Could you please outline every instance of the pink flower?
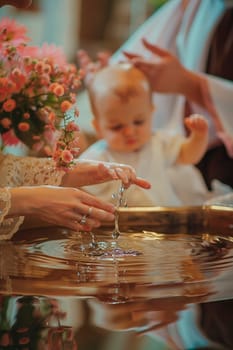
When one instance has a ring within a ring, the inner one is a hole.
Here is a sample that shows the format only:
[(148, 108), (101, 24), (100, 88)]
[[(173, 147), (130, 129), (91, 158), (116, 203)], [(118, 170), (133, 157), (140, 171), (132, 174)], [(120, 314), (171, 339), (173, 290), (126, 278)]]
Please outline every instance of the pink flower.
[(2, 136), (2, 140), (5, 145), (13, 145), (11, 146), (19, 144), (19, 140), (15, 135), (13, 130), (11, 128), (10, 130), (1, 135)]
[(14, 110), (16, 106), (16, 103), (14, 99), (10, 99), (6, 100), (3, 104), (3, 110), (6, 112), (10, 112)]
[(69, 151), (71, 150), (63, 150), (61, 154), (61, 158), (64, 163), (68, 163), (72, 162), (73, 158), (73, 156), (71, 152)]
[(18, 125), (18, 129), (23, 132), (25, 132), (29, 130), (30, 129), (30, 125), (28, 123), (24, 122), (20, 122)]
[(39, 52), (39, 48), (34, 46), (30, 46), (26, 45), (28, 46), (21, 46), (17, 48), (18, 54), (22, 57), (23, 61), (26, 66), (30, 67), (31, 70), (33, 64), (34, 67), (35, 63), (35, 59), (38, 60)]
[(27, 112), (26, 111), (23, 115), (24, 120), (25, 119), (29, 119), (30, 118), (30, 114)]
[(64, 87), (60, 84), (56, 84), (56, 85), (53, 90), (53, 92), (55, 95), (61, 97), (59, 96), (63, 96), (65, 91), (64, 92)]
[(44, 73), (46, 74), (50, 74), (52, 70), (52, 68), (50, 64), (46, 64), (45, 62), (44, 67)]
[[(29, 40), (26, 35), (26, 28), (12, 20), (4, 18), (0, 22), (0, 61), (1, 65), (0, 88), (0, 109), (2, 112), (2, 118), (0, 121), (3, 145), (24, 142), (28, 147), (39, 151), (43, 150), (47, 154), (51, 154), (51, 150), (54, 152), (53, 157), (56, 161), (58, 166), (67, 167), (72, 166), (73, 156), (77, 154), (77, 148), (75, 141), (78, 137), (79, 127), (72, 121), (78, 113), (74, 107), (81, 77), (79, 71), (75, 65), (68, 63), (62, 50), (54, 45), (45, 44), (40, 47), (27, 45)], [(15, 134), (17, 132), (18, 139)]]
[(61, 105), (61, 111), (64, 113), (68, 111), (72, 106), (72, 104), (68, 101), (66, 100), (62, 102)]
[(42, 86), (49, 86), (50, 82), (50, 76), (47, 74), (42, 74), (40, 77), (40, 82)]
[(8, 118), (3, 118), (2, 120), (1, 118), (0, 124), (6, 129), (10, 128), (10, 127), (12, 123), (10, 119)]
[(58, 47), (52, 44), (53, 45), (50, 45), (46, 43), (44, 43), (40, 49), (39, 56), (41, 58), (47, 57), (46, 58), (46, 63), (50, 62), (52, 63), (56, 62), (57, 65), (62, 66), (66, 64), (66, 59), (64, 53), (61, 48)]
[(50, 112), (48, 118), (49, 122), (53, 125), (56, 119), (56, 116), (54, 112), (52, 112), (54, 111)]
[(70, 132), (75, 131), (79, 131), (79, 128), (77, 124), (73, 122), (69, 122), (66, 127), (65, 126), (66, 131)]
[(38, 61), (35, 65), (35, 67), (34, 67), (36, 72), (38, 73), (42, 73), (44, 70), (44, 63), (42, 61)]
[(13, 20), (6, 17), (7, 18), (2, 18), (0, 24), (0, 43), (7, 42), (9, 42), (14, 45), (18, 45), (22, 43), (25, 43), (29, 41), (29, 39), (26, 35), (27, 30), (25, 26), (21, 25), (20, 25)]

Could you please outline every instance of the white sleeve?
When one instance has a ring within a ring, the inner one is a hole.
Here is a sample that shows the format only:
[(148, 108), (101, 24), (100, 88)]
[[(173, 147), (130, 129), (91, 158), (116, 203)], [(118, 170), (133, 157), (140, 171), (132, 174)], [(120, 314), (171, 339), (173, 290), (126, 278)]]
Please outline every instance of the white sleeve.
[(175, 164), (180, 152), (181, 146), (183, 144), (185, 137), (171, 130), (167, 130), (165, 131), (161, 130), (156, 132), (157, 137), (159, 138), (162, 146), (162, 150), (164, 159), (167, 167), (168, 166)]
[(10, 155), (1, 155), (0, 162), (0, 187), (10, 186), (11, 187), (23, 186), (46, 185), (60, 185), (64, 172), (56, 169), (55, 164), (53, 160), (48, 158), (26, 157), (20, 157), (8, 154)]

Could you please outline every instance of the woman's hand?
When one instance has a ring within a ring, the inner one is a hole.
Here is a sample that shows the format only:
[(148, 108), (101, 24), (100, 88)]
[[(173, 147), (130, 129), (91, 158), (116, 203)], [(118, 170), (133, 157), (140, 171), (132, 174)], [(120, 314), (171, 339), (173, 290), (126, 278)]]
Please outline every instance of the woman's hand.
[(128, 165), (108, 162), (104, 162), (88, 160), (78, 160), (76, 166), (72, 169), (67, 172), (63, 177), (62, 186), (76, 187), (80, 187), (90, 185), (99, 184), (107, 181), (116, 180), (121, 180), (125, 188), (128, 188), (132, 183), (146, 189), (149, 189), (151, 186), (149, 182), (141, 178), (137, 177), (134, 168)]
[(8, 214), (8, 217), (21, 216), (27, 216), (34, 217), (39, 220), (46, 223), (67, 228), (75, 231), (82, 230), (88, 231), (95, 227), (100, 226), (102, 221), (113, 221), (115, 217), (114, 214), (115, 209), (113, 205), (105, 202), (79, 189), (51, 186), (37, 186), (33, 187), (27, 187), (11, 188), (11, 208)]
[(161, 93), (180, 93), (183, 87), (184, 74), (186, 74), (185, 69), (177, 58), (168, 51), (161, 48), (155, 45), (150, 44), (146, 39), (142, 39), (143, 44), (145, 47), (152, 55), (150, 59), (141, 56), (133, 53), (128, 52), (124, 52), (124, 55), (139, 69), (146, 75), (150, 82), (152, 87), (153, 91)]
[(168, 51), (150, 43), (146, 40), (142, 39), (143, 44), (145, 47), (152, 55), (150, 59), (128, 52), (124, 52), (124, 55), (139, 69), (147, 76), (151, 84), (153, 91), (160, 93), (172, 93), (184, 95), (189, 100), (196, 103), (205, 108), (212, 114), (214, 118), (216, 113), (211, 99), (207, 82), (204, 76), (191, 71), (184, 67), (176, 56), (172, 54)]

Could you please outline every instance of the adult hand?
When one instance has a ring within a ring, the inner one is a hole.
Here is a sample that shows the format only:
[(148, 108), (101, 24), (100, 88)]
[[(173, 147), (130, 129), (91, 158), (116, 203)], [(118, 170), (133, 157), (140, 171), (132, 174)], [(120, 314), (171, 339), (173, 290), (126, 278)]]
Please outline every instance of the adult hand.
[(150, 60), (133, 53), (124, 52), (124, 55), (139, 69), (147, 76), (151, 84), (153, 91), (160, 93), (171, 93), (180, 94), (186, 97), (189, 101), (194, 102), (206, 110), (212, 118), (218, 137), (220, 138), (225, 145), (228, 152), (229, 156), (233, 157), (233, 141), (231, 136), (224, 129), (221, 119), (217, 112), (212, 100), (208, 85), (208, 82), (204, 75), (192, 71), (185, 68), (180, 62), (177, 57), (173, 55), (168, 51), (150, 43), (146, 40), (142, 39), (143, 44), (148, 51), (153, 54)]
[(139, 69), (147, 76), (151, 84), (153, 91), (160, 93), (170, 93), (181, 94), (191, 101), (196, 103), (205, 108), (215, 117), (216, 113), (211, 99), (207, 82), (204, 76), (188, 70), (182, 65), (177, 57), (168, 51), (150, 43), (146, 39), (141, 39), (145, 47), (153, 56), (149, 59), (128, 52), (124, 52), (124, 55)]
[(152, 55), (150, 59), (141, 56), (136, 54), (124, 51), (124, 55), (139, 69), (146, 75), (150, 82), (153, 90), (160, 93), (179, 93), (182, 88), (183, 81), (183, 77), (185, 73), (185, 69), (177, 58), (168, 51), (159, 47), (155, 45), (150, 44), (146, 39), (142, 39), (143, 44), (145, 47)]
[(8, 215), (9, 217), (18, 216), (27, 216), (34, 217), (49, 224), (65, 227), (72, 230), (83, 230), (87, 231), (94, 227), (99, 227), (102, 221), (113, 221), (115, 216), (113, 215), (115, 210), (113, 205), (105, 202), (81, 190), (69, 187), (43, 186), (25, 187), (13, 188), (11, 190), (11, 201), (12, 205)]
[(62, 186), (79, 187), (97, 184), (113, 180), (121, 180), (125, 188), (128, 188), (132, 183), (146, 189), (149, 189), (151, 186), (149, 182), (139, 177), (137, 177), (134, 168), (128, 165), (108, 162), (104, 162), (88, 160), (78, 160), (76, 166), (72, 169), (67, 172), (63, 177)]

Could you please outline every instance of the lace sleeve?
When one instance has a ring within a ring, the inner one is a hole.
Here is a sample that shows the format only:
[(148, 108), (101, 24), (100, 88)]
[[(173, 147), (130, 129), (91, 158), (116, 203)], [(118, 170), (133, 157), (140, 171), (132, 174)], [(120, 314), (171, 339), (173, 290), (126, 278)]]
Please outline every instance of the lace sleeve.
[(0, 239), (10, 239), (22, 223), (24, 218), (23, 217), (9, 218), (5, 219), (11, 205), (11, 199), (8, 187), (28, 186), (39, 185), (60, 185), (64, 172), (56, 169), (52, 160), (45, 158), (23, 157), (18, 157), (11, 155), (4, 155), (0, 154)]
[(0, 187), (10, 186), (11, 187), (23, 186), (44, 185), (53, 185), (60, 186), (64, 171), (57, 170), (53, 160), (48, 158), (24, 157), (19, 157), (11, 155), (5, 155), (0, 163)]
[(23, 221), (24, 218), (22, 217), (11, 218), (5, 219), (4, 218), (7, 214), (10, 208), (11, 203), (11, 199), (10, 192), (8, 188), (1, 188), (0, 191), (0, 239), (10, 239), (13, 235), (16, 232)]

